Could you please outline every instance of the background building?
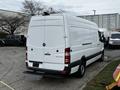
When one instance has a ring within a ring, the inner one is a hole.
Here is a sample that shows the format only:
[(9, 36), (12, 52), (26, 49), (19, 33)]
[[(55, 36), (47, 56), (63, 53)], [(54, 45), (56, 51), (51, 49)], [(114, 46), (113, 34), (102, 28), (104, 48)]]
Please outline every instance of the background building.
[(89, 15), (81, 16), (77, 16), (83, 18), (96, 23), (97, 24), (99, 28), (106, 28), (111, 31), (116, 30), (120, 30), (120, 15), (118, 13), (114, 13), (112, 14), (108, 14), (94, 15)]

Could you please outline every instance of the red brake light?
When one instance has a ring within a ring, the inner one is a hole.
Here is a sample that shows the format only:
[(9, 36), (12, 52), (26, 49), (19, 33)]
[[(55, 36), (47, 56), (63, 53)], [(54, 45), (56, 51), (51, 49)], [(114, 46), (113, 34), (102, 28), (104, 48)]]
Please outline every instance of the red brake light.
[(65, 64), (70, 64), (70, 48), (65, 48)]

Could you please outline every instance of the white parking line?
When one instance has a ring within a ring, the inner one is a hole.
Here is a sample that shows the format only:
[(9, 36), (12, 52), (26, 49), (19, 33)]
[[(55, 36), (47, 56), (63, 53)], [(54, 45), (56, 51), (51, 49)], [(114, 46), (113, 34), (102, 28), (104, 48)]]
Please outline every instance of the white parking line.
[(16, 90), (4, 82), (2, 81), (0, 81), (0, 83), (8, 87), (9, 89), (14, 90)]

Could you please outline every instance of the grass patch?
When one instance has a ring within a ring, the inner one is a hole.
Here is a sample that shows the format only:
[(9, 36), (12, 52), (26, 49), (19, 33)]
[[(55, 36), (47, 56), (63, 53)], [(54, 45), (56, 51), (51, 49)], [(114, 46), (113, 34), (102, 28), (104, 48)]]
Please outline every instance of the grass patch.
[(104, 68), (95, 78), (88, 83), (84, 89), (85, 90), (106, 90), (105, 87), (107, 85), (112, 84), (110, 83), (114, 82), (113, 77), (114, 76), (112, 76), (114, 71), (119, 64), (120, 64), (120, 60), (116, 60), (118, 61), (113, 61)]

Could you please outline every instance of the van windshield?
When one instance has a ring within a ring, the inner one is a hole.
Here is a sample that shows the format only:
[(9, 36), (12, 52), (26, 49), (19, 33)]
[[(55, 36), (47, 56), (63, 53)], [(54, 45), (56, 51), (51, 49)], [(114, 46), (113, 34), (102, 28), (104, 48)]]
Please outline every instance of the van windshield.
[(112, 33), (111, 38), (119, 38), (120, 40), (120, 34), (113, 34)]

